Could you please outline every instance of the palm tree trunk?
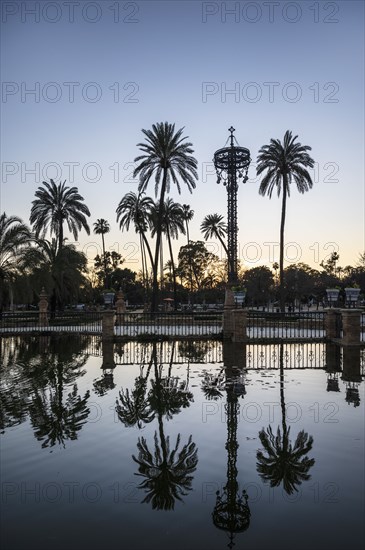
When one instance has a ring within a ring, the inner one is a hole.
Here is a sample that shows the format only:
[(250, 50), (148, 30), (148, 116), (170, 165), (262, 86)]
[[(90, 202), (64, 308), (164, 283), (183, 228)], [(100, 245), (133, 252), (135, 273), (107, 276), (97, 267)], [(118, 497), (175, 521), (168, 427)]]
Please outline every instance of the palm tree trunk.
[(102, 248), (103, 252), (104, 268), (104, 289), (107, 289), (109, 285), (108, 286), (107, 275), (107, 267), (105, 253), (105, 248), (104, 233), (101, 233), (102, 237)]
[(63, 219), (59, 220), (59, 227), (58, 244), (58, 251), (61, 251), (63, 244)]
[(283, 187), (282, 210), (281, 216), (280, 237), (280, 258), (279, 262), (280, 290), (280, 308), (281, 312), (285, 312), (285, 300), (284, 277), (284, 233), (286, 210), (287, 187), (288, 183), (287, 176), (285, 173), (283, 176)]
[(230, 260), (231, 261), (229, 257), (228, 249), (221, 236), (217, 233), (216, 234), (216, 235), (220, 242), (227, 256), (228, 264), (230, 264)]
[(167, 236), (170, 255), (171, 264), (172, 266), (173, 284), (174, 304), (174, 309), (176, 312), (177, 308), (177, 299), (176, 278), (176, 273), (173, 255), (171, 240), (170, 234), (169, 227), (167, 227)]
[(158, 269), (160, 249), (161, 244), (162, 228), (162, 223), (164, 203), (164, 199), (166, 190), (167, 178), (167, 169), (165, 166), (163, 174), (163, 178), (160, 195), (158, 215), (157, 224), (156, 234), (156, 238), (155, 257), (153, 265), (153, 282), (152, 301), (151, 308), (152, 312), (157, 312), (158, 286)]

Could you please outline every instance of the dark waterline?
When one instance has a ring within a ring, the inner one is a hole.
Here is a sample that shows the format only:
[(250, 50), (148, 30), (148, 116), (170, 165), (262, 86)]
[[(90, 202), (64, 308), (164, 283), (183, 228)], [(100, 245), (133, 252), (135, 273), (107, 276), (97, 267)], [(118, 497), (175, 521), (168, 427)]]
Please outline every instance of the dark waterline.
[(229, 547), (251, 549), (328, 548), (339, 550), (352, 545), (364, 547), (364, 351), (359, 348), (343, 349), (327, 344), (224, 345), (219, 342), (195, 341), (103, 346), (98, 338), (72, 336), (65, 338), (1, 338), (1, 479), (2, 487), (1, 548), (5, 550), (86, 549), (223, 549)]

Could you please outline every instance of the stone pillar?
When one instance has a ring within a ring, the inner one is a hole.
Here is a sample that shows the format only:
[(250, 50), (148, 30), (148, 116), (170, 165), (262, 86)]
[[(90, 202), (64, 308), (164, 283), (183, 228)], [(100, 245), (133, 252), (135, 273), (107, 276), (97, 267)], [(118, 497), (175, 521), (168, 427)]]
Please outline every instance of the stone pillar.
[(341, 310), (342, 317), (343, 333), (342, 345), (352, 345), (360, 343), (360, 319), (361, 313), (359, 310), (355, 310)]
[(38, 323), (40, 327), (48, 327), (49, 325), (47, 310), (48, 308), (48, 297), (45, 291), (44, 287), (43, 287), (40, 294), (39, 307), (39, 323)]
[(339, 310), (331, 309), (326, 309), (325, 314), (325, 324), (326, 338), (327, 340), (331, 340), (340, 337), (337, 333), (336, 324), (336, 317), (339, 312)]
[(118, 290), (116, 304), (116, 316), (117, 314), (116, 320), (116, 324), (118, 325), (122, 325), (124, 320), (124, 315), (126, 311), (126, 305), (124, 299), (123, 292)]
[(102, 325), (102, 338), (104, 341), (109, 340), (113, 340), (114, 336), (115, 314), (116, 313), (112, 310), (108, 310), (103, 312)]

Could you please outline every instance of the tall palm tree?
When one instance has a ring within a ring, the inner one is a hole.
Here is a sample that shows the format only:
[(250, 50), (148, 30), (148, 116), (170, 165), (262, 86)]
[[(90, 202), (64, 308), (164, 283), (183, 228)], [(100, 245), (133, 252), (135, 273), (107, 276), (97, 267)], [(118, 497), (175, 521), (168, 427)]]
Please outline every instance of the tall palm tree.
[(30, 246), (32, 238), (31, 232), (28, 226), (24, 224), (22, 220), (16, 216), (7, 216), (5, 212), (0, 216), (0, 308), (0, 312), (3, 306), (4, 292), (6, 286), (9, 290), (11, 305), (13, 297), (12, 286), (17, 277), (21, 275), (21, 269), (24, 251)]
[(190, 240), (189, 235), (189, 221), (191, 221), (194, 216), (194, 210), (191, 209), (190, 205), (184, 204), (182, 205), (184, 218), (186, 226), (187, 243), (188, 245)]
[[(173, 255), (171, 239), (178, 239), (179, 232), (185, 234), (184, 213), (181, 204), (175, 202), (169, 197), (165, 202), (163, 209), (162, 232), (165, 233), (168, 242), (173, 279), (174, 299), (175, 311), (177, 307), (176, 273), (176, 269)], [(157, 222), (159, 211), (159, 205), (157, 202), (151, 212), (151, 218), (153, 225), (151, 236), (154, 237), (157, 229), (157, 223), (153, 223), (154, 219)]]
[(260, 150), (257, 159), (257, 175), (266, 172), (260, 184), (259, 193), (263, 196), (267, 194), (270, 198), (275, 187), (279, 196), (282, 189), (282, 206), (280, 232), (280, 268), (279, 272), (280, 280), (280, 308), (283, 313), (285, 309), (284, 282), (284, 232), (286, 212), (286, 203), (287, 199), (290, 195), (290, 185), (294, 181), (299, 192), (303, 193), (312, 188), (313, 183), (307, 168), (313, 168), (315, 162), (306, 151), (312, 150), (310, 146), (304, 146), (300, 143), (296, 141), (298, 136), (292, 136), (292, 132), (287, 130), (284, 136), (283, 143), (277, 139), (271, 139), (269, 145), (264, 145)]
[(154, 205), (153, 200), (149, 197), (143, 195), (143, 193), (136, 194), (132, 192), (128, 192), (121, 200), (118, 205), (116, 210), (117, 216), (117, 221), (121, 230), (125, 229), (128, 231), (131, 224), (133, 223), (136, 233), (138, 233), (140, 237), (142, 264), (142, 272), (145, 283), (148, 283), (147, 264), (145, 254), (145, 250), (147, 250), (152, 270), (153, 268), (153, 257), (149, 242), (146, 236), (146, 233), (150, 226), (150, 212)]
[(104, 234), (111, 232), (110, 231), (110, 226), (108, 221), (102, 218), (94, 222), (94, 233), (102, 236), (102, 248), (103, 252), (104, 270), (104, 288), (108, 288), (107, 281), (107, 269), (105, 251), (105, 247)]
[(205, 216), (200, 228), (204, 238), (206, 240), (213, 238), (217, 238), (221, 244), (227, 256), (229, 262), (228, 252), (228, 248), (223, 239), (227, 234), (227, 226), (224, 221), (224, 217), (216, 213)]
[(155, 255), (153, 266), (153, 278), (152, 311), (157, 311), (158, 279), (157, 275), (160, 250), (165, 195), (169, 192), (171, 183), (176, 184), (179, 194), (181, 190), (179, 179), (186, 184), (190, 192), (196, 187), (197, 173), (197, 160), (191, 155), (193, 151), (191, 143), (185, 142), (186, 138), (182, 136), (184, 128), (175, 131), (175, 125), (166, 122), (154, 124), (151, 130), (141, 130), (145, 136), (145, 143), (137, 144), (143, 154), (135, 158), (135, 162), (139, 163), (134, 171), (134, 177), (139, 176), (139, 191), (145, 191), (152, 176), (154, 176), (156, 196), (160, 185), (159, 210), (156, 231)]
[(54, 233), (57, 239), (59, 249), (63, 247), (64, 235), (63, 227), (65, 220), (69, 230), (77, 241), (78, 232), (84, 228), (88, 235), (90, 234), (90, 229), (87, 222), (86, 216), (91, 216), (88, 207), (83, 203), (84, 199), (78, 192), (76, 187), (69, 187), (65, 185), (66, 181), (57, 185), (51, 178), (50, 183), (43, 182), (44, 187), (39, 187), (35, 193), (36, 199), (32, 201), (32, 205), (30, 217), (30, 222), (33, 226), (36, 236), (44, 237), (48, 228), (51, 234)]

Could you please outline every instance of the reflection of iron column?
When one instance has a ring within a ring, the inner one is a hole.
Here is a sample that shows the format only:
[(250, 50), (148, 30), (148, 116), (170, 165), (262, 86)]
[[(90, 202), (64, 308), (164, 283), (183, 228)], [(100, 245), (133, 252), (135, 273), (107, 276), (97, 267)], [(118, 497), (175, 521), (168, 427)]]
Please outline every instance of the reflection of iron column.
[(214, 155), (214, 163), (217, 174), (217, 184), (223, 180), (223, 184), (227, 187), (228, 207), (227, 217), (228, 221), (227, 227), (228, 245), (228, 283), (233, 284), (237, 282), (238, 261), (237, 250), (237, 234), (238, 230), (237, 223), (237, 179), (242, 178), (244, 184), (248, 178), (247, 174), (250, 162), (250, 151), (247, 149), (234, 144), (235, 139), (233, 135), (235, 130), (232, 126), (229, 128), (230, 136), (230, 146), (217, 150)]
[(216, 503), (212, 516), (214, 525), (219, 528), (229, 533), (229, 548), (234, 547), (234, 538), (236, 533), (245, 531), (250, 526), (250, 509), (247, 503), (249, 497), (244, 489), (240, 494), (237, 478), (238, 474), (237, 465), (237, 452), (239, 446), (237, 440), (237, 427), (239, 411), (238, 397), (243, 396), (246, 392), (242, 379), (242, 370), (234, 367), (226, 369), (226, 381), (227, 401), (226, 405), (227, 423), (227, 440), (226, 444), (227, 456), (227, 482), (222, 493), (217, 490)]

